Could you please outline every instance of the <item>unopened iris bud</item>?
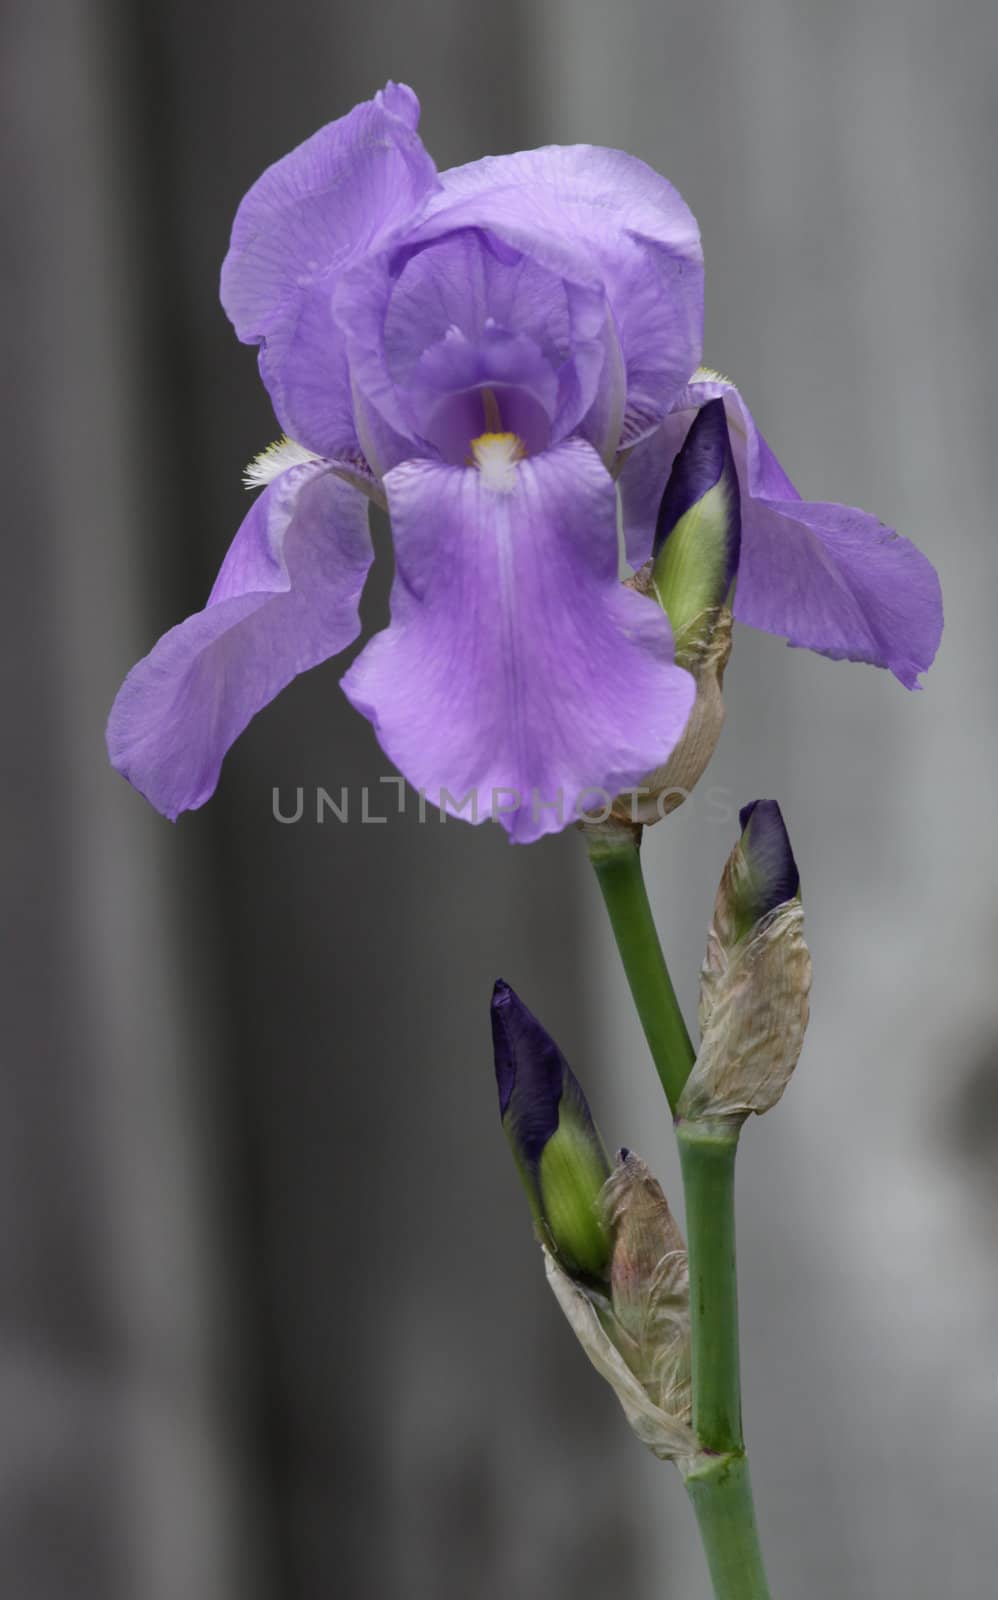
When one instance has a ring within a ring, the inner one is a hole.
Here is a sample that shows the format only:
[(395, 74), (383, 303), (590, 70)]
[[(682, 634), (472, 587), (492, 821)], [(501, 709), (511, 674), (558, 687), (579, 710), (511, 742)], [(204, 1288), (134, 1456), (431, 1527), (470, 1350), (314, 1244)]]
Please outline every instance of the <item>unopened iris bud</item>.
[(632, 795), (619, 797), (615, 813), (635, 823), (652, 824), (679, 806), (699, 780), (716, 747), (724, 721), (723, 676), (731, 652), (732, 624), (730, 598), (738, 567), (741, 538), (740, 495), (723, 400), (715, 398), (701, 407), (673, 464), (660, 507), (651, 561), (631, 581), (637, 591), (654, 596), (668, 615), (673, 631), (676, 663), (693, 674), (698, 693), (684, 733), (665, 765), (647, 776)]
[(681, 1120), (739, 1123), (752, 1111), (762, 1115), (780, 1099), (798, 1060), (807, 1023), (812, 964), (804, 939), (799, 874), (779, 805), (774, 800), (758, 800), (741, 810), (742, 835), (726, 863), (716, 901), (701, 978), (700, 1003), (701, 1047), (676, 1111)]
[(659, 510), (652, 559), (651, 586), (672, 624), (678, 664), (689, 665), (688, 657), (702, 637), (713, 630), (719, 608), (724, 608), (737, 572), (741, 539), (740, 496), (723, 401), (717, 398), (701, 407), (675, 460)]
[(622, 1150), (613, 1172), (579, 1084), (553, 1039), (505, 981), (495, 984), (491, 1013), (501, 1117), (527, 1194), (544, 1252), (548, 1281), (589, 1359), (613, 1388), (635, 1433), (661, 1458), (685, 1460), (696, 1455), (697, 1445), (691, 1426), (690, 1355), (687, 1257), (683, 1241), (660, 1188), (641, 1160)]
[(581, 1088), (557, 1045), (508, 984), (500, 980), (495, 984), (491, 1012), (495, 1065), (501, 1116), (527, 1195), (540, 1239), (567, 1273), (597, 1279), (607, 1276), (611, 1254), (611, 1239), (602, 1215), (600, 1194), (610, 1173), (609, 1161)]

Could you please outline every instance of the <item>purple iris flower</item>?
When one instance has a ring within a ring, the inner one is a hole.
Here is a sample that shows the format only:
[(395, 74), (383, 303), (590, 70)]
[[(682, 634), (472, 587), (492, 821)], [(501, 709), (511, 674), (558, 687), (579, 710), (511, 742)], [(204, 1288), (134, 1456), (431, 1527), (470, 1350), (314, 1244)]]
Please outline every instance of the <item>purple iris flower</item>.
[[(367, 500), (388, 506), (396, 563), (389, 627), (371, 640), (341, 682), (351, 702), (371, 720), (386, 754), (430, 801), (473, 821), (496, 815), (520, 843), (569, 824), (591, 791), (624, 791), (665, 761), (682, 734), (695, 696), (692, 677), (675, 664), (669, 621), (655, 601), (618, 583), (616, 472), (626, 459), (624, 500), (632, 560), (651, 554), (657, 505), (646, 528), (648, 495), (659, 499), (695, 408), (725, 388), (691, 381), (701, 355), (703, 275), (698, 226), (679, 194), (632, 156), (585, 145), (490, 158), (439, 175), (417, 134), (418, 101), (407, 87), (391, 84), (268, 169), (240, 204), (222, 274), (222, 301), (241, 341), (258, 345), (261, 374), (287, 438), (256, 462), (248, 475), (260, 491), (230, 548), (204, 610), (172, 629), (130, 673), (113, 707), (107, 736), (112, 763), (168, 818), (204, 803), (215, 789), (225, 752), (254, 716), (298, 673), (343, 651), (359, 634), (358, 603), (372, 558)], [(753, 430), (747, 446), (733, 438), (743, 497), (743, 546), (735, 614), (830, 653), (888, 662), (906, 682), (929, 660), (940, 608), (929, 564), (860, 513), (803, 505)], [(733, 390), (728, 422), (743, 413)]]

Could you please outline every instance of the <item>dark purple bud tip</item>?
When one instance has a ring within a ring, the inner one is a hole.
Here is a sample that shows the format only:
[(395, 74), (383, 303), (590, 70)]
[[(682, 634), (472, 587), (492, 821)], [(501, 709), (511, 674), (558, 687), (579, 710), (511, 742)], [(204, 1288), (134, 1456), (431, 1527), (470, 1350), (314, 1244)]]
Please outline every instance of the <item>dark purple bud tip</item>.
[(494, 985), (491, 1006), (491, 1022), (493, 1039), (495, 1068), (500, 1105), (500, 1113), (504, 1118), (512, 1094), (515, 1078), (514, 1049), (512, 1041), (512, 1025), (522, 1008), (516, 994), (505, 980), (497, 979)]
[(725, 499), (725, 516), (712, 520), (709, 550), (703, 550), (703, 558), (710, 565), (712, 589), (723, 599), (736, 575), (740, 551), (740, 498), (723, 399), (717, 398), (701, 407), (673, 464), (660, 507), (652, 556), (657, 560), (666, 541), (689, 511), (712, 490), (720, 486)]
[(567, 1078), (573, 1076), (555, 1042), (507, 982), (498, 979), (494, 987), (491, 1010), (495, 1068), (501, 1116), (516, 1144), (522, 1159), (532, 1167), (559, 1125), (559, 1107)]
[(533, 1167), (557, 1129), (564, 1113), (574, 1125), (595, 1132), (587, 1101), (578, 1082), (556, 1043), (507, 982), (498, 979), (494, 987), (491, 1009), (495, 1069), (501, 1115), (506, 1130), (526, 1164)]
[(746, 871), (746, 879), (739, 887), (739, 921), (745, 924), (755, 923), (777, 906), (794, 898), (799, 892), (800, 880), (788, 833), (778, 803), (771, 799), (759, 799), (743, 807), (739, 815), (742, 834), (740, 845)]

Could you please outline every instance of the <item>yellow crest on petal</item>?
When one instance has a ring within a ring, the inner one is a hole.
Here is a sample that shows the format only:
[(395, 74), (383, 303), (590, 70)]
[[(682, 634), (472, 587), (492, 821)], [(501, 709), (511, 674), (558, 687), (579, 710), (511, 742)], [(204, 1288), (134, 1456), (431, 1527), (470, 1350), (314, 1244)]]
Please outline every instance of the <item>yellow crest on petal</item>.
[(510, 493), (515, 486), (517, 466), (526, 454), (524, 441), (514, 433), (485, 433), (471, 441), (472, 461), (481, 473), (484, 486), (499, 492)]

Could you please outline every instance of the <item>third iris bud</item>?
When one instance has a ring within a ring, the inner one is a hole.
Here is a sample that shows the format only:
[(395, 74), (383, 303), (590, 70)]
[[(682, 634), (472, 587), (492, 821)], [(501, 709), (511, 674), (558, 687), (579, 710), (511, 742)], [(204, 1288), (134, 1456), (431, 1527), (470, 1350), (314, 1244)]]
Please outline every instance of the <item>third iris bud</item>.
[(745, 806), (740, 813), (742, 832), (726, 863), (716, 899), (701, 978), (699, 1017), (702, 1043), (677, 1107), (682, 1120), (738, 1127), (748, 1114), (768, 1111), (781, 1098), (800, 1054), (808, 1018), (811, 963), (804, 937), (799, 874), (782, 813), (775, 800), (762, 799)]

